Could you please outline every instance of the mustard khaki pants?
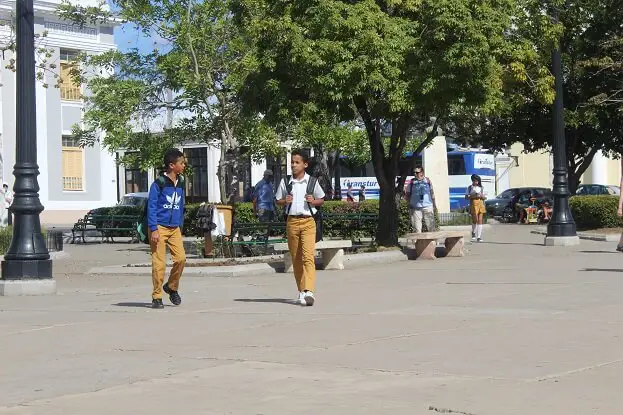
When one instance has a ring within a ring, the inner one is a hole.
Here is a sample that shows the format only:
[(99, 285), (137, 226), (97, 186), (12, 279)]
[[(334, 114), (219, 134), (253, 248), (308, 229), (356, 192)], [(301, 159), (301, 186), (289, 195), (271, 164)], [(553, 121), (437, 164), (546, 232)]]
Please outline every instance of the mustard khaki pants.
[(315, 264), (315, 251), (316, 229), (315, 220), (311, 217), (289, 217), (287, 221), (287, 237), (288, 245), (292, 261), (295, 278), (299, 292), (307, 290), (315, 292), (316, 273)]
[(168, 281), (168, 285), (171, 290), (178, 291), (179, 283), (186, 261), (181, 231), (179, 227), (174, 228), (170, 228), (158, 225), (158, 230), (160, 237), (157, 244), (151, 241), (151, 232), (149, 233), (152, 258), (152, 278), (153, 286), (152, 299), (162, 299), (162, 289), (166, 268), (166, 247), (168, 247), (171, 253), (173, 264)]

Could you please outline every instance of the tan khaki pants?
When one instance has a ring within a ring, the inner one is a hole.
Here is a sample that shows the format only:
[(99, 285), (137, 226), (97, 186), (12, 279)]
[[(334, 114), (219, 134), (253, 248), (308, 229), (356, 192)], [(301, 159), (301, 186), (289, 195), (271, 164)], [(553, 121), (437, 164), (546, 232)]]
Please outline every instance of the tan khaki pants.
[(422, 223), (424, 222), (428, 231), (430, 232), (434, 231), (433, 226), (434, 216), (434, 212), (433, 207), (428, 207), (424, 208), (420, 208), (410, 209), (410, 215), (411, 223), (415, 233), (422, 233)]
[(171, 290), (177, 291), (179, 287), (179, 283), (186, 261), (181, 231), (179, 227), (174, 228), (170, 228), (158, 225), (158, 230), (160, 237), (157, 244), (151, 241), (151, 231), (149, 234), (152, 257), (152, 280), (153, 286), (152, 299), (158, 299), (162, 298), (162, 289), (166, 267), (166, 247), (168, 246), (172, 256), (173, 264), (168, 281), (168, 285)]
[(307, 290), (314, 292), (316, 279), (315, 258), (316, 225), (313, 218), (303, 218), (289, 217), (287, 221), (287, 237), (289, 250), (291, 255), (294, 274), (299, 292)]

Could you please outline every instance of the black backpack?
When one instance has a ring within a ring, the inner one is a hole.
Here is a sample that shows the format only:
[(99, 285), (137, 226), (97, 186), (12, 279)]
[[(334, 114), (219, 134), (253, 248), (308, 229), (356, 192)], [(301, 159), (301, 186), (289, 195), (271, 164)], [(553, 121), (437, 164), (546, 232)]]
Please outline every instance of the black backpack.
[[(149, 200), (145, 204), (142, 215), (140, 221), (137, 226), (137, 234), (139, 241), (146, 244), (150, 244), (148, 234), (149, 234), (148, 217), (148, 210)], [(161, 174), (154, 182), (158, 184), (159, 190), (159, 196), (162, 192), (162, 191), (166, 184), (165, 178)], [(180, 175), (179, 174), (178, 179), (177, 187), (184, 189), (185, 185), (184, 176)]]
[(202, 204), (199, 208), (196, 215), (196, 227), (205, 233), (213, 231), (217, 227), (214, 221), (214, 206), (210, 204)]
[[(313, 217), (316, 225), (316, 242), (322, 241), (323, 237), (323, 226), (322, 213), (320, 208), (316, 206), (316, 212), (314, 215), (311, 204), (308, 203), (310, 212), (312, 212)], [(307, 186), (306, 190), (306, 194), (313, 194), (318, 180), (315, 176), (310, 176)], [(286, 178), (285, 185), (287, 194), (291, 194), (292, 192), (291, 176), (289, 174)], [(289, 208), (289, 205), (285, 210), (285, 214), (287, 219)]]

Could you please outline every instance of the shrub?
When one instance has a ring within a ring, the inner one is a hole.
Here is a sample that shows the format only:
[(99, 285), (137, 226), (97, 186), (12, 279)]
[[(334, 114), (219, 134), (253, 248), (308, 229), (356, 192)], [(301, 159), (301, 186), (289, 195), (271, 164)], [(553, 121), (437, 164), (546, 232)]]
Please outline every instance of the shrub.
[(8, 227), (0, 228), (0, 255), (5, 255), (8, 250), (9, 249), (12, 238), (12, 227)]
[[(326, 201), (322, 208), (323, 212), (331, 213), (354, 214), (358, 212), (378, 214), (378, 201), (374, 200), (370, 200), (359, 204), (340, 201)], [(184, 235), (189, 236), (197, 236), (196, 222), (195, 218), (200, 204), (190, 204), (185, 207)], [(252, 203), (240, 203), (235, 205), (234, 212), (234, 221), (242, 223), (253, 223), (257, 222), (257, 218), (253, 215)], [(410, 223), (407, 203), (403, 201), (400, 206), (398, 228), (398, 235), (404, 235), (410, 231)], [(328, 237), (338, 237), (344, 235), (344, 223), (339, 223), (335, 221), (326, 220), (323, 224), (324, 226), (324, 235)], [(353, 233), (352, 237), (370, 236), (365, 234), (366, 232), (362, 231)], [(282, 210), (278, 207), (278, 214), (281, 219), (282, 216)]]
[(577, 228), (583, 230), (589, 229), (608, 228), (623, 227), (623, 220), (617, 216), (618, 204), (618, 196), (600, 195), (598, 196), (575, 196), (570, 198), (569, 201), (571, 212), (576, 223)]
[[(0, 255), (5, 255), (9, 248), (12, 240), (12, 227), (10, 226), (0, 228)], [(42, 233), (45, 240), (47, 241), (47, 230), (44, 228), (42, 228)]]

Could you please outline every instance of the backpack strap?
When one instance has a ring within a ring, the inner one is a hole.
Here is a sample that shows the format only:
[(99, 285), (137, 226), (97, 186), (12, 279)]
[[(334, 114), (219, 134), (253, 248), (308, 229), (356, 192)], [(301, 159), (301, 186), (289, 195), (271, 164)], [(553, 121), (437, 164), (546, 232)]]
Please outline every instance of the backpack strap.
[[(290, 195), (292, 192), (292, 185), (291, 180), (292, 176), (288, 174), (284, 180), (284, 186), (286, 190), (286, 195)], [(284, 212), (286, 216), (288, 216), (290, 211), (291, 205), (286, 205), (284, 209)]]
[[(313, 195), (316, 186), (318, 182), (317, 178), (313, 176), (310, 176), (307, 186), (306, 191), (306, 195)], [(316, 216), (314, 214), (314, 209), (311, 203), (307, 202), (308, 206), (309, 209), (312, 214), (312, 216)], [(316, 207), (316, 212), (318, 212), (318, 210)]]

